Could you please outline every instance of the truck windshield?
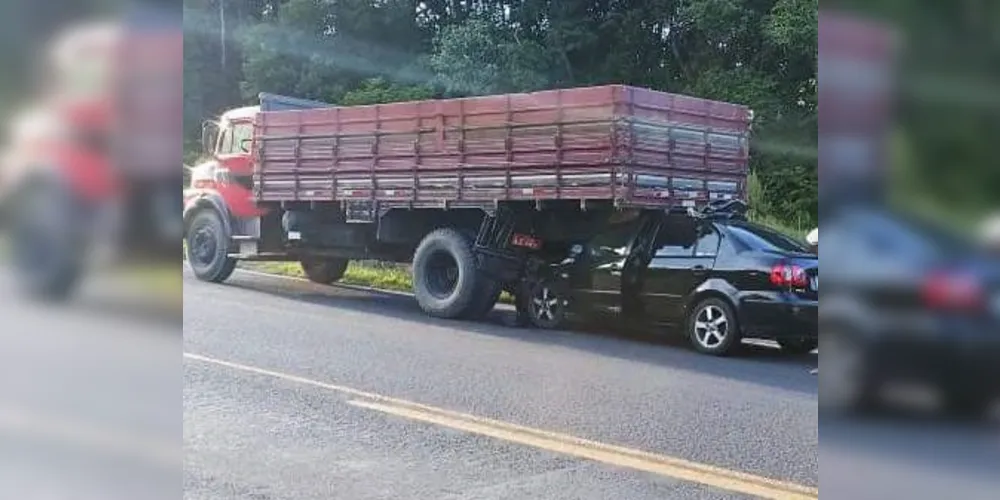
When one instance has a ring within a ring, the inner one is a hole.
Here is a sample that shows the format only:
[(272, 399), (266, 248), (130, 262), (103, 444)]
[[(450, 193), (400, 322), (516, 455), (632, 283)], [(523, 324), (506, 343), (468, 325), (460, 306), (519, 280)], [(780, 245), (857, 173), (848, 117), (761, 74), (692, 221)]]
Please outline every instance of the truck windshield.
[(743, 222), (734, 222), (728, 224), (731, 233), (744, 244), (754, 250), (785, 252), (808, 253), (809, 249), (805, 245), (779, 232), (760, 225)]

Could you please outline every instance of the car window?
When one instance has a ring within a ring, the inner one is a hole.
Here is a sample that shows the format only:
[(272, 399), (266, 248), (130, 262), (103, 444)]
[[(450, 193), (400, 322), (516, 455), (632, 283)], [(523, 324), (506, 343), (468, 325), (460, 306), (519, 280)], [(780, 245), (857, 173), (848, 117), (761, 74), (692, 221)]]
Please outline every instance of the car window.
[(702, 227), (695, 249), (695, 256), (700, 257), (713, 257), (717, 254), (720, 243), (720, 234), (713, 228), (707, 225)]
[(729, 230), (735, 238), (745, 245), (754, 250), (808, 253), (809, 249), (805, 245), (779, 232), (757, 224), (738, 222), (728, 223)]
[(636, 213), (634, 216), (627, 216), (621, 219), (613, 219), (608, 222), (604, 230), (592, 239), (590, 244), (592, 251), (595, 255), (606, 254), (611, 254), (624, 256), (627, 252), (628, 247), (638, 228), (640, 219)]
[(668, 218), (662, 224), (660, 230), (654, 243), (655, 257), (691, 257), (694, 253), (694, 246), (698, 240), (695, 225), (689, 218)]

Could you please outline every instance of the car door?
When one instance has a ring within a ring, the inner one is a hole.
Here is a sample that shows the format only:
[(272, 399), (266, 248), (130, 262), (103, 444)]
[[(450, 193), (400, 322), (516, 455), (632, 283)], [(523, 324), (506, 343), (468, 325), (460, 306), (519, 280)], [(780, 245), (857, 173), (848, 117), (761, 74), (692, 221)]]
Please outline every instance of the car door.
[(695, 249), (698, 238), (699, 222), (695, 219), (684, 216), (667, 215), (662, 221), (652, 248), (651, 258), (644, 274), (642, 288), (640, 294), (644, 310), (648, 311), (651, 320), (662, 323), (681, 323), (684, 317), (684, 299), (693, 287), (698, 273), (702, 272), (699, 266), (704, 267), (704, 261), (695, 257)]
[(620, 312), (622, 303), (622, 281), (631, 245), (643, 220), (636, 213), (621, 220), (612, 222), (586, 245), (581, 279), (577, 282), (571, 293), (579, 311), (584, 313), (613, 314)]

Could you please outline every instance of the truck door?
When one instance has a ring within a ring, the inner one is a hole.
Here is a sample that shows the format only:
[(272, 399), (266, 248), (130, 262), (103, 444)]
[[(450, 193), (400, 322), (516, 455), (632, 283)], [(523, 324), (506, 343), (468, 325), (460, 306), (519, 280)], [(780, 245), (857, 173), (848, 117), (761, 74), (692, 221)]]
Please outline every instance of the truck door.
[(253, 136), (253, 124), (251, 119), (234, 120), (223, 126), (218, 145), (216, 156), (220, 164), (228, 170), (233, 179), (248, 188), (252, 173), (250, 142)]
[(613, 221), (602, 231), (589, 242), (584, 251), (587, 252), (585, 268), (581, 271), (584, 275), (579, 288), (573, 291), (574, 301), (578, 303), (578, 310), (585, 313), (616, 314), (622, 310), (622, 279), (631, 247), (642, 221), (638, 214), (629, 214), (624, 220)]
[(643, 309), (650, 312), (650, 318), (657, 322), (675, 324), (683, 323), (685, 299), (695, 285), (699, 273), (703, 273), (704, 261), (695, 257), (694, 252), (697, 240), (699, 222), (689, 216), (664, 216), (653, 244), (652, 255), (644, 276), (640, 299), (643, 303)]

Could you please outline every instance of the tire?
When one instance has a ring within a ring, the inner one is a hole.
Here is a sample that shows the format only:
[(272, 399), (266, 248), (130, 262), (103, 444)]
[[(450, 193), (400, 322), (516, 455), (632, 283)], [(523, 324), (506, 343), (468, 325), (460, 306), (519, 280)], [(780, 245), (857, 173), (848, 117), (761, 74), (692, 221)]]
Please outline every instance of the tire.
[(329, 285), (341, 279), (345, 273), (349, 263), (349, 259), (331, 258), (307, 258), (300, 262), (303, 272), (309, 281), (320, 284)]
[(821, 328), (823, 332), (820, 342), (822, 355), (819, 362), (826, 365), (819, 379), (819, 388), (818, 405), (821, 412), (840, 415), (847, 415), (865, 413), (875, 410), (878, 404), (879, 381), (867, 347), (860, 337), (853, 334), (847, 327), (832, 325)]
[(782, 338), (777, 340), (782, 350), (790, 354), (798, 356), (809, 354), (818, 347), (818, 339), (814, 338)]
[(531, 324), (537, 328), (551, 330), (560, 329), (566, 325), (568, 303), (563, 293), (549, 281), (542, 281), (532, 286), (525, 300), (525, 304)]
[(20, 289), (32, 298), (48, 301), (65, 301), (71, 296), (79, 284), (85, 264), (85, 239), (80, 231), (82, 221), (72, 195), (52, 185), (41, 184), (27, 192), (10, 215), (13, 235), (12, 249), (15, 272)]
[(701, 301), (692, 309), (687, 322), (689, 340), (697, 351), (706, 354), (717, 356), (726, 356), (732, 354), (741, 345), (742, 335), (736, 317), (729, 304), (719, 298), (708, 298)]
[(215, 210), (206, 209), (195, 214), (186, 232), (185, 238), (186, 244), (186, 255), (188, 263), (197, 278), (203, 281), (217, 283), (223, 282), (231, 276), (235, 269), (237, 260), (228, 256), (230, 238), (226, 232), (220, 216)]
[(963, 420), (973, 421), (984, 420), (988, 417), (996, 400), (992, 395), (982, 391), (963, 389), (955, 389), (950, 391), (945, 396), (944, 400), (946, 413), (950, 416)]
[(433, 231), (424, 238), (416, 250), (413, 261), (413, 291), (419, 306), (428, 314), (434, 317), (449, 319), (459, 319), (480, 311), (485, 307), (483, 299), (476, 300), (482, 294), (484, 277), (477, 270), (471, 239), (454, 229), (446, 228)]
[(480, 288), (473, 303), (467, 312), (462, 318), (472, 320), (479, 320), (485, 318), (491, 313), (499, 299), (503, 289), (500, 283), (483, 275), (479, 276), (480, 282)]

